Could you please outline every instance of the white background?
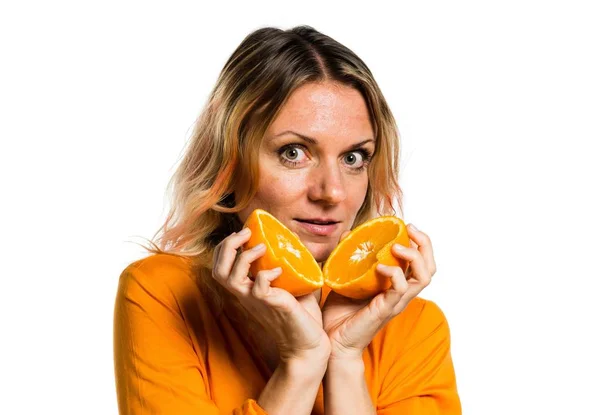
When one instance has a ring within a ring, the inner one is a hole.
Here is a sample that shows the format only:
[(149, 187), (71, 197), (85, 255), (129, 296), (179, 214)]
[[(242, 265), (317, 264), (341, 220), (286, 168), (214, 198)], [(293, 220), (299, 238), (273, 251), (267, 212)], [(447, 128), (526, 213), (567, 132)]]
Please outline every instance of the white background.
[(440, 304), (450, 322), (455, 369), (465, 414), (600, 414), (598, 268), (600, 97), (600, 15), (592, 1), (504, 1), (400, 2), (395, 5), (372, 2), (223, 2), (222, 6), (174, 2), (11, 2), (0, 5), (0, 177), (2, 187), (1, 288), (0, 414), (117, 414), (112, 351), (112, 313), (119, 274), (128, 263), (144, 256), (138, 235), (151, 238), (167, 213), (166, 186), (196, 118), (225, 61), (248, 33), (267, 24), (285, 29), (307, 23), (349, 47), (369, 65), (392, 108), (402, 135), (402, 169), (400, 182), (405, 194), (405, 218), (430, 235), (439, 269), (433, 282), (421, 295)]

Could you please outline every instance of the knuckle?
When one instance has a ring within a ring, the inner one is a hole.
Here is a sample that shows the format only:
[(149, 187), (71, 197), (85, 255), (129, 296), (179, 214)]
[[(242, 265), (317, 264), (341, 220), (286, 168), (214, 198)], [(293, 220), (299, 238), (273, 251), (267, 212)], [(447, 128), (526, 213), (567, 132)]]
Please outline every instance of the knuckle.
[(227, 274), (222, 266), (219, 266), (213, 269), (213, 277), (218, 280), (223, 280)]
[(256, 280), (264, 280), (267, 276), (268, 275), (267, 270), (262, 270), (258, 271), (256, 276)]
[(390, 310), (390, 304), (383, 299), (385, 298), (379, 297), (375, 297), (377, 298), (375, 302), (369, 305), (369, 306), (374, 314), (375, 318), (381, 322), (385, 321), (385, 319), (389, 316)]
[(225, 278), (224, 284), (226, 288), (230, 289), (234, 288), (234, 283), (232, 278), (230, 277), (226, 279)]
[(222, 248), (225, 249), (236, 249), (235, 245), (235, 241), (231, 236), (226, 237), (222, 242), (221, 240)]
[(392, 285), (393, 285), (395, 291), (402, 295), (406, 292), (408, 288), (408, 284), (405, 278), (399, 278), (397, 279), (396, 279)]
[(255, 298), (259, 299), (263, 299), (264, 298), (264, 294), (260, 288), (259, 284), (255, 284), (252, 289), (252, 294)]
[(233, 240), (228, 237), (221, 241), (221, 249), (230, 250), (228, 249), (233, 249)]
[(401, 268), (397, 268), (393, 273), (393, 278), (397, 279), (400, 281), (407, 279), (404, 273)]

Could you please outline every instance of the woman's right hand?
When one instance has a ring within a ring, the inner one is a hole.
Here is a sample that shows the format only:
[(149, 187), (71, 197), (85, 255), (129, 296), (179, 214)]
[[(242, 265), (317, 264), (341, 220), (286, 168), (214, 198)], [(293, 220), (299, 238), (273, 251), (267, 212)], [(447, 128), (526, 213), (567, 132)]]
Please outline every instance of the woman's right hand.
[(278, 347), (281, 362), (286, 363), (297, 361), (321, 361), (326, 363), (331, 350), (329, 339), (323, 328), (321, 312), (318, 302), (312, 293), (297, 298), (285, 290), (269, 286), (281, 273), (281, 268), (259, 271), (252, 281), (249, 277), (250, 264), (266, 253), (266, 246), (261, 244), (238, 255), (237, 250), (250, 239), (251, 229), (245, 228), (238, 233), (231, 234), (218, 244), (214, 251), (212, 276), (229, 291), (237, 297), (242, 305), (256, 322), (272, 336)]

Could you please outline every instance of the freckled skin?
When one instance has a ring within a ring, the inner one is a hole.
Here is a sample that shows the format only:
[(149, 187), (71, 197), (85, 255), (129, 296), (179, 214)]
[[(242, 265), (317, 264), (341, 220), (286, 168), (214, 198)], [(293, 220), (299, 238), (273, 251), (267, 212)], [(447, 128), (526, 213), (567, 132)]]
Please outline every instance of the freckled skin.
[[(353, 168), (362, 164), (363, 157), (354, 150), (349, 150), (351, 146), (368, 139), (374, 139), (374, 133), (365, 101), (357, 90), (331, 82), (305, 84), (294, 92), (265, 134), (259, 152), (259, 182), (258, 191), (251, 203), (238, 215), (243, 222), (256, 207), (267, 210), (298, 235), (318, 262), (324, 262), (337, 244), (342, 233), (350, 228), (365, 198), (368, 186), (368, 176), (367, 169), (360, 170)], [(305, 218), (328, 217), (340, 221), (335, 232), (328, 236), (314, 235), (302, 228), (294, 218)], [(289, 144), (297, 144), (304, 147), (284, 151), (284, 159), (298, 162), (293, 166), (286, 164), (278, 150)], [(274, 137), (288, 129), (316, 140), (316, 144), (308, 143), (292, 133)], [(372, 141), (361, 146), (372, 154), (376, 144)]]

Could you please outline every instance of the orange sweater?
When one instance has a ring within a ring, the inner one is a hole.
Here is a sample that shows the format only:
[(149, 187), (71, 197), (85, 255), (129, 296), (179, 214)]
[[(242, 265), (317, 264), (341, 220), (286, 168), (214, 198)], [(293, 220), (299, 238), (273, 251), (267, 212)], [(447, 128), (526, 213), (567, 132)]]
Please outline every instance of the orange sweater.
[[(114, 356), (117, 394), (120, 414), (214, 415), (219, 414), (266, 414), (256, 401), (271, 375), (270, 370), (234, 322), (222, 314), (217, 318), (204, 300), (191, 271), (191, 261), (171, 255), (156, 254), (129, 264), (121, 274), (115, 303), (114, 326)], [(405, 414), (462, 414), (450, 351), (449, 327), (443, 313), (435, 303), (417, 297), (379, 332), (363, 354), (366, 382), (374, 406), (380, 415)], [(323, 391), (321, 384), (312, 414), (324, 414)], [(322, 307), (329, 289), (325, 286), (321, 302)]]

